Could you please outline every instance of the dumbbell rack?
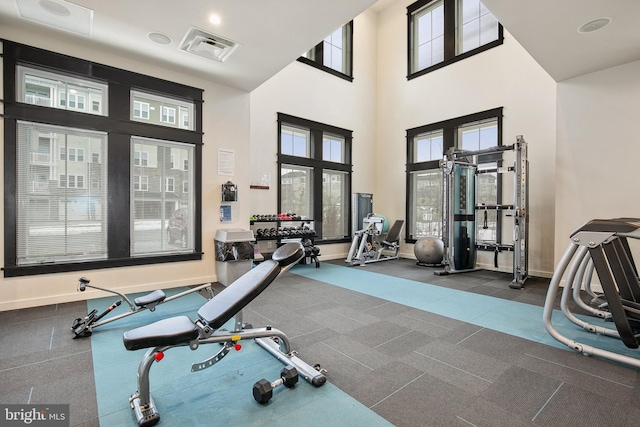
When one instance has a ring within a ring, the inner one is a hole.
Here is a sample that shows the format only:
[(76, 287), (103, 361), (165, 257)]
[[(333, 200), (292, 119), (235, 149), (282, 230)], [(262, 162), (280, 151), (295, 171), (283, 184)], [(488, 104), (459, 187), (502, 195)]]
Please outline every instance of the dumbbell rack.
[[(303, 239), (309, 239), (313, 245), (316, 235), (314, 228), (314, 220), (310, 219), (283, 219), (275, 215), (254, 215), (254, 219), (250, 219), (250, 225), (257, 242), (264, 241), (275, 243), (274, 247), (270, 247), (273, 251), (279, 246), (289, 241), (299, 241)], [(266, 260), (270, 256), (270, 252), (263, 253)]]

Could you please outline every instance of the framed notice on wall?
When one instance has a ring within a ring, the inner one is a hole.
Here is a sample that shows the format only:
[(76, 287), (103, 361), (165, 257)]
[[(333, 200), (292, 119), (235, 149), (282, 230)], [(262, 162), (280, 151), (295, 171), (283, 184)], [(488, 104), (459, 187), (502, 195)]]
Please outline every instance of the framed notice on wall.
[(235, 166), (234, 151), (227, 149), (218, 149), (218, 175), (229, 176), (234, 176), (235, 172)]
[(220, 208), (220, 221), (223, 222), (232, 222), (232, 210), (230, 205), (221, 205)]

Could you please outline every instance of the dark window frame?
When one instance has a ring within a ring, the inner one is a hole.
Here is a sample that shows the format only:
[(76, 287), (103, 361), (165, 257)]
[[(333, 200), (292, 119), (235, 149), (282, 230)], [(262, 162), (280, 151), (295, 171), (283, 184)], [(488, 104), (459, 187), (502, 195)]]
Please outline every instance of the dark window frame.
[(303, 56), (298, 57), (297, 61), (301, 62), (323, 71), (351, 82), (353, 81), (353, 21), (349, 22), (342, 27), (347, 27), (349, 44), (347, 52), (347, 56), (349, 69), (349, 73), (344, 73), (336, 70), (330, 67), (325, 66), (323, 61), (324, 55), (324, 41), (322, 41), (315, 46), (312, 50), (314, 51), (314, 60)]
[[(197, 260), (202, 260), (201, 214), (202, 196), (202, 116), (203, 90), (196, 88), (29, 46), (0, 38), (3, 45), (4, 121), (4, 277), (11, 277), (153, 264)], [(109, 202), (107, 218), (108, 230), (107, 259), (38, 265), (17, 265), (16, 197), (17, 167), (16, 148), (17, 124), (18, 120), (75, 128), (108, 132), (108, 186)], [(193, 145), (195, 166), (194, 177), (195, 188), (194, 201), (194, 252), (182, 254), (131, 256), (130, 227), (121, 227), (121, 217), (130, 217), (131, 157), (130, 153), (131, 135), (183, 143)], [(108, 83), (109, 116), (101, 116), (17, 102), (16, 97), (17, 84), (16, 69), (18, 65), (42, 68), (56, 72)], [(194, 102), (196, 127), (193, 131), (140, 122), (130, 121), (130, 89), (139, 89)]]
[[(323, 183), (322, 177), (324, 169), (348, 173), (347, 194), (351, 194), (352, 176), (352, 131), (345, 129), (297, 117), (282, 113), (278, 113), (278, 129), (277, 142), (278, 146), (277, 165), (279, 175), (283, 165), (308, 167), (313, 169), (313, 217), (315, 230), (318, 237), (314, 242), (319, 244), (340, 243), (349, 242), (352, 233), (351, 226), (351, 197), (348, 198), (348, 235), (341, 239), (322, 239), (322, 229), (323, 207), (322, 203), (323, 195), (322, 187)], [(281, 153), (281, 130), (283, 125), (288, 125), (310, 130), (310, 153), (309, 157), (286, 155)], [(327, 133), (343, 137), (345, 141), (344, 154), (344, 162), (340, 163), (322, 160), (322, 137), (323, 133)], [(278, 195), (277, 210), (281, 213), (281, 180), (278, 178)]]
[[(452, 147), (456, 147), (458, 129), (463, 125), (487, 119), (496, 119), (498, 128), (498, 146), (503, 146), (502, 132), (503, 128), (503, 106), (488, 110), (438, 122), (409, 129), (406, 132), (406, 184), (407, 194), (405, 207), (406, 217), (406, 224), (410, 225), (412, 217), (412, 188), (411, 173), (426, 170), (435, 170), (440, 168), (440, 160), (432, 160), (424, 162), (413, 162), (414, 156), (414, 137), (431, 131), (442, 130), (443, 136), (443, 154), (447, 153)], [(502, 164), (502, 153), (492, 153), (480, 157), (478, 162), (483, 163), (496, 162), (499, 168)], [(410, 226), (406, 226), (405, 231), (405, 242), (414, 243), (418, 240), (410, 235)], [(501, 204), (502, 183), (498, 174), (497, 187), (497, 203)], [(499, 216), (496, 228), (498, 243), (500, 239), (501, 224)]]
[(483, 52), (503, 44), (504, 40), (504, 32), (503, 27), (498, 21), (498, 39), (456, 56), (456, 2), (459, 0), (442, 0), (444, 4), (444, 60), (427, 68), (413, 72), (411, 66), (412, 62), (413, 26), (413, 13), (421, 9), (429, 4), (441, 0), (419, 0), (407, 7), (407, 80), (411, 80), (417, 77), (424, 75)]

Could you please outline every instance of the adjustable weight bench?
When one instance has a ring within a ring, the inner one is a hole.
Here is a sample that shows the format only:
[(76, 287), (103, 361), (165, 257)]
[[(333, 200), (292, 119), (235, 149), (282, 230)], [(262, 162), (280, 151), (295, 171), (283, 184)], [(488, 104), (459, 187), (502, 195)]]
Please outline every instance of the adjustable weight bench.
[[(294, 366), (302, 377), (315, 386), (320, 386), (326, 382), (325, 371), (317, 365), (312, 367), (297, 357), (295, 352), (291, 351), (289, 340), (283, 332), (270, 326), (262, 328), (243, 328), (241, 321), (241, 310), (267, 288), (271, 282), (301, 260), (304, 255), (304, 247), (299, 243), (287, 243), (274, 252), (271, 260), (264, 261), (235, 281), (201, 307), (198, 311), (198, 320), (192, 321), (188, 316), (179, 316), (165, 319), (125, 332), (123, 336), (124, 347), (128, 350), (148, 349), (138, 367), (138, 391), (131, 396), (129, 400), (139, 426), (151, 426), (159, 422), (160, 417), (150, 393), (149, 384), (149, 372), (153, 362), (162, 360), (165, 351), (173, 347), (188, 346), (195, 351), (201, 344), (219, 343), (223, 346), (216, 354), (201, 362), (192, 364), (191, 372), (196, 372), (212, 366), (218, 362), (233, 348), (239, 349), (238, 340), (253, 338), (258, 344), (285, 364)], [(235, 316), (235, 325), (232, 330), (219, 329)]]

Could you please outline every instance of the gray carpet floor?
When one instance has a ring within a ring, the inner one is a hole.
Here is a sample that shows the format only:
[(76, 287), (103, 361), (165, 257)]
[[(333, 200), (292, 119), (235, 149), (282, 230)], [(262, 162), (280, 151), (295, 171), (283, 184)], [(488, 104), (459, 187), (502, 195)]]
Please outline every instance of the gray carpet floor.
[[(640, 417), (640, 373), (624, 366), (537, 343), (289, 273), (273, 284), (244, 310), (244, 319), (256, 326), (270, 324), (284, 331), (302, 358), (311, 364), (319, 363), (326, 369), (329, 381), (396, 426), (636, 426)], [(21, 310), (0, 312), (0, 403), (70, 403), (70, 426), (99, 426), (90, 338), (73, 340), (69, 329), (72, 319), (86, 315), (86, 303), (78, 302)], [(509, 289), (511, 275), (486, 271), (446, 276), (433, 276), (433, 269), (416, 265), (414, 261), (400, 259), (355, 268), (469, 292), (542, 306), (547, 291), (548, 279), (529, 278), (522, 290)], [(203, 425), (215, 425), (213, 418)], [(343, 266), (344, 261), (330, 261)]]

